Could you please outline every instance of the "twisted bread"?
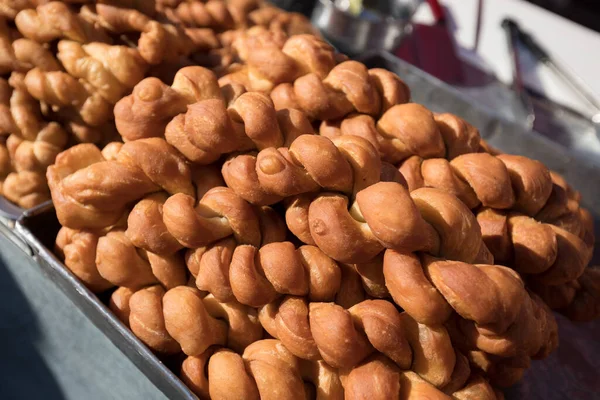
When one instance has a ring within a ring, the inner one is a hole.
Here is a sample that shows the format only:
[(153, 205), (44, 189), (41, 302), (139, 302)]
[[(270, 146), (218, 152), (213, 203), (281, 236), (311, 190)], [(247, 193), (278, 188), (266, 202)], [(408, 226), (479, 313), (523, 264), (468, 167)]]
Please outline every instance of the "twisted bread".
[(197, 163), (206, 164), (216, 161), (221, 155), (237, 151), (243, 151), (255, 149), (264, 149), (288, 144), (301, 134), (313, 132), (313, 128), (303, 114), (295, 110), (283, 110), (276, 112), (271, 101), (267, 96), (257, 93), (243, 93), (233, 101), (229, 108), (221, 99), (204, 100), (189, 106), (186, 113), (178, 115), (167, 125), (165, 133), (166, 140), (175, 147), (191, 161)]
[(7, 136), (14, 132), (18, 129), (16, 125), (11, 112), (11, 108), (10, 101), (12, 94), (12, 89), (9, 84), (5, 79), (0, 78), (0, 136)]
[(7, 145), (13, 164), (17, 172), (24, 171), (44, 172), (47, 167), (53, 163), (58, 153), (63, 150), (67, 143), (68, 137), (60, 125), (54, 122), (47, 123), (42, 118), (40, 111), (40, 105), (25, 89), (23, 75), (19, 73), (13, 73), (9, 81), (14, 88), (10, 97), (10, 110), (3, 109), (10, 112), (6, 117), (4, 125), (6, 130), (10, 130), (12, 134), (8, 138)]
[(288, 399), (292, 400), (308, 398), (310, 392), (303, 382), (310, 382), (315, 386), (317, 399), (327, 399), (340, 400), (344, 398), (344, 392), (337, 371), (322, 362), (309, 362), (300, 360), (294, 356), (277, 340), (267, 339), (258, 341), (248, 346), (241, 356), (226, 349), (211, 349), (196, 357), (188, 357), (183, 363), (181, 373), (182, 380), (201, 398), (225, 399), (272, 400)]
[(97, 28), (70, 10), (67, 4), (57, 1), (52, 1), (47, 3), (39, 5), (34, 9), (24, 9), (17, 14), (15, 18), (15, 23), (18, 29), (25, 37), (40, 43), (45, 43), (64, 38), (82, 43), (95, 42), (110, 42), (109, 38), (103, 30)]
[[(218, 81), (221, 85), (234, 82), (243, 85), (247, 90), (252, 91), (270, 92), (276, 85), (291, 82), (302, 76), (309, 74), (319, 80), (325, 78), (335, 65), (336, 61), (333, 48), (322, 40), (312, 35), (295, 35), (284, 41), (285, 36), (280, 33), (255, 29), (255, 34), (243, 35), (234, 41), (233, 47), (238, 51), (240, 57), (245, 63), (240, 70), (224, 76)], [(291, 106), (278, 104), (277, 99), (273, 94), (273, 99), (278, 109), (289, 108), (302, 109), (295, 105)]]
[(146, 67), (137, 50), (122, 46), (112, 46), (102, 43), (91, 43), (82, 45), (73, 41), (61, 40), (58, 44), (58, 52), (57, 56), (68, 73), (76, 78), (85, 80), (108, 102), (113, 104), (120, 100), (126, 92), (130, 91), (137, 83), (143, 79)]
[(522, 380), (524, 373), (531, 365), (531, 359), (526, 356), (520, 356), (509, 358), (503, 358), (485, 353), (481, 351), (471, 351), (466, 354), (471, 366), (489, 377), (490, 381), (494, 386), (503, 387), (510, 387)]
[[(533, 332), (550, 330), (545, 319), (534, 320), (530, 315), (543, 313), (530, 304), (530, 310), (521, 307), (528, 297), (521, 280), (515, 272), (502, 266), (471, 264), (476, 263), (491, 264), (492, 258), (483, 242), (475, 219), (466, 206), (455, 197), (434, 189), (419, 189), (412, 192), (412, 200), (401, 184), (381, 182), (358, 193), (349, 213), (346, 198), (336, 195), (320, 195), (309, 206), (308, 223), (312, 238), (322, 251), (336, 259), (346, 262), (364, 262), (372, 259), (385, 247), (390, 248), (384, 255), (383, 272), (386, 286), (395, 302), (420, 323), (437, 325), (448, 321), (454, 310), (477, 330), (470, 336), (479, 338), (498, 338), (511, 345), (506, 353), (521, 351), (536, 354), (541, 349), (538, 340), (541, 334), (536, 335), (536, 344), (524, 343), (514, 336), (520, 329)], [(421, 250), (448, 259), (444, 260), (424, 255), (414, 255), (409, 252)], [(485, 346), (483, 339), (473, 342), (478, 346)]]
[(14, 50), (12, 46), (13, 37), (13, 33), (9, 27), (7, 26), (6, 21), (2, 18), (0, 18), (0, 74), (4, 75), (9, 73), (18, 68), (19, 68), (19, 64), (14, 53)]
[(82, 231), (78, 231), (63, 227), (58, 233), (55, 245), (55, 250), (60, 259), (63, 260), (68, 269), (89, 288), (93, 293), (100, 293), (110, 289), (113, 285), (102, 277), (98, 271), (96, 263), (96, 253), (99, 237), (92, 233)]
[(164, 135), (166, 126), (172, 118), (179, 114), (186, 112), (188, 104), (210, 99), (226, 99), (218, 85), (213, 73), (203, 67), (185, 67), (178, 71), (175, 76), (173, 84), (169, 87), (156, 78), (146, 78), (136, 85), (131, 95), (125, 97), (116, 103), (114, 110), (115, 120), (119, 132), (126, 141), (147, 137), (159, 137)]
[(351, 136), (335, 138), (331, 141), (325, 137), (310, 135), (302, 135), (297, 138), (286, 148), (268, 148), (259, 152), (257, 156), (245, 155), (235, 157), (227, 161), (223, 166), (223, 176), (228, 186), (249, 202), (257, 204), (272, 204), (284, 198), (318, 190), (323, 188), (353, 195), (372, 184), (379, 181), (381, 173), (381, 161), (375, 149), (364, 139)]
[(21, 11), (25, 9), (35, 8), (35, 0), (0, 0), (0, 16), (10, 20), (14, 20), (17, 14)]
[(250, 344), (262, 338), (263, 331), (256, 315), (256, 311), (236, 302), (226, 303), (219, 302), (211, 295), (203, 297), (197, 289), (185, 286), (179, 286), (166, 292), (162, 299), (162, 307), (166, 329), (169, 333), (181, 346), (184, 353), (191, 356), (199, 356), (213, 345), (225, 345), (237, 351), (243, 351)]
[(48, 181), (59, 220), (63, 226), (75, 229), (100, 229), (114, 225), (123, 216), (128, 205), (148, 194), (164, 190), (171, 194), (178, 193), (194, 194), (189, 168), (172, 147), (159, 138), (149, 138), (127, 143), (121, 148), (114, 161), (106, 161), (98, 148), (90, 144), (81, 144), (69, 149), (58, 156), (54, 165), (49, 167), (47, 173)]
[(15, 57), (19, 64), (14, 70), (27, 71), (36, 67), (44, 71), (57, 71), (61, 69), (60, 65), (52, 52), (38, 42), (25, 38), (21, 38), (13, 41), (12, 46)]
[(140, 35), (137, 46), (139, 53), (144, 60), (149, 64), (155, 65), (165, 61), (176, 61), (179, 57), (188, 55), (193, 50), (194, 46), (193, 42), (185, 33), (183, 29), (177, 26), (169, 24), (162, 24), (152, 19), (135, 9), (124, 9), (105, 4), (96, 4), (96, 12), (99, 17), (98, 22), (107, 29), (115, 33), (121, 34), (128, 33), (139, 33)]
[[(351, 115), (340, 121), (322, 121), (320, 129), (320, 134), (331, 138), (345, 135), (360, 136), (370, 141), (380, 152), (382, 160), (395, 164), (414, 154), (424, 158), (435, 157), (444, 157), (451, 160), (463, 154), (472, 153), (478, 150), (480, 139), (479, 131), (465, 121), (451, 114), (434, 114), (419, 104), (409, 103), (396, 105), (388, 109), (378, 121), (369, 115), (361, 114)], [(405, 163), (407, 169), (414, 168), (415, 161), (409, 158)], [(414, 179), (416, 185), (422, 181), (418, 175)], [(400, 170), (405, 173), (404, 165)]]
[(121, 286), (133, 289), (137, 289), (158, 283), (168, 289), (183, 285), (187, 282), (187, 274), (182, 254), (160, 255), (138, 249), (129, 241), (123, 230), (115, 229), (98, 239), (95, 261), (99, 274), (107, 281), (116, 286)]
[[(383, 114), (394, 105), (406, 103), (410, 96), (406, 85), (394, 73), (381, 69), (373, 69), (369, 70), (361, 63), (354, 61), (345, 61), (329, 70), (322, 69), (321, 74), (310, 71), (305, 71), (292, 83), (283, 83), (272, 90), (271, 96), (277, 109), (286, 108), (294, 108), (304, 111), (309, 118), (319, 120), (329, 120), (342, 118), (351, 113), (357, 112), (377, 117)], [(295, 39), (302, 36), (293, 36), (286, 44)], [(302, 57), (306, 57), (303, 52), (298, 52)], [(323, 76), (323, 72), (328, 72), (327, 76)]]
[(165, 227), (178, 242), (186, 247), (194, 249), (233, 235), (239, 243), (247, 243), (256, 246), (260, 245), (261, 239), (261, 233), (259, 220), (255, 211), (249, 204), (235, 194), (231, 189), (224, 187), (217, 187), (208, 191), (199, 202), (196, 207), (194, 197), (182, 193), (174, 195), (167, 199), (163, 206), (163, 219)]
[[(156, 15), (157, 1), (155, 0), (100, 0), (96, 2), (98, 3), (107, 4), (127, 9), (135, 9), (150, 17), (152, 17)], [(78, 0), (76, 1), (82, 1)]]
[[(580, 276), (591, 257), (591, 232), (584, 224), (578, 204), (575, 200), (569, 200), (565, 190), (553, 181), (552, 175), (541, 163), (520, 156), (500, 155), (496, 157), (486, 153), (473, 153), (459, 156), (449, 162), (444, 159), (433, 159), (423, 160), (417, 156), (407, 159), (400, 168), (411, 190), (425, 186), (436, 187), (456, 195), (469, 207), (474, 209), (482, 205), (489, 208), (478, 211), (477, 216), (478, 222), (482, 228), (483, 238), (497, 262), (506, 263), (522, 274), (533, 274), (540, 283), (557, 285), (571, 281)], [(509, 215), (495, 210), (516, 210)]]
[(237, 10), (232, 10), (233, 6), (224, 1), (210, 0), (206, 2), (183, 2), (179, 4), (174, 8), (166, 8), (164, 11), (165, 17), (174, 23), (179, 23), (189, 27), (205, 27), (220, 31), (229, 30), (233, 28), (238, 24), (244, 23), (244, 21), (236, 21), (235, 16), (242, 16), (244, 13)]
[[(262, 228), (263, 236), (262, 247), (258, 250), (252, 246), (240, 245), (233, 239), (226, 239), (207, 247), (203, 247), (188, 252), (186, 257), (188, 267), (195, 278), (198, 289), (208, 291), (221, 301), (230, 301), (234, 299), (244, 304), (255, 306), (262, 306), (272, 301), (281, 294), (292, 294), (305, 295), (313, 301), (334, 301), (348, 308), (364, 300), (365, 295), (358, 276), (355, 271), (345, 265), (338, 265), (313, 246), (303, 246), (296, 250), (290, 242), (282, 242), (285, 236), (277, 222), (270, 221), (264, 225), (272, 228)], [(277, 267), (279, 262), (289, 266), (287, 270), (281, 270)]]
[(402, 399), (438, 399), (442, 400), (459, 399), (480, 399), (493, 400), (504, 397), (497, 394), (485, 379), (477, 375), (467, 376), (458, 389), (454, 391), (440, 390), (412, 371), (402, 371), (390, 360), (381, 354), (368, 358), (364, 363), (349, 371), (342, 372), (342, 381), (347, 399), (387, 399), (391, 398)]
[(31, 171), (21, 171), (19, 172), (11, 172), (5, 179), (2, 186), (3, 195), (10, 201), (26, 209), (31, 208), (50, 200), (50, 195), (47, 181), (43, 173)]
[(129, 302), (131, 297), (136, 291), (124, 287), (120, 287), (115, 290), (111, 295), (109, 302), (109, 308), (122, 323), (129, 327), (129, 321), (130, 309)]
[(57, 155), (63, 150), (67, 143), (68, 138), (66, 133), (59, 124), (52, 122), (44, 126), (39, 132), (34, 141), (24, 140), (13, 134), (9, 139), (13, 147), (12, 160), (15, 168), (17, 172), (24, 171), (36, 171), (41, 173), (45, 173), (47, 167), (55, 161)]
[[(129, 239), (136, 247), (158, 254), (173, 254), (183, 247), (168, 231), (163, 221), (163, 206), (168, 197), (166, 193), (160, 192), (149, 195), (135, 205), (128, 217), (126, 234)], [(192, 170), (192, 179), (196, 187), (196, 198), (202, 199), (205, 194), (213, 188), (224, 185), (221, 175), (216, 167), (200, 167), (196, 166)], [(285, 226), (277, 223), (272, 220), (266, 221), (266, 211), (257, 209), (264, 241), (273, 235), (282, 241), (285, 237)], [(276, 226), (278, 232), (274, 234), (270, 232)], [(271, 209), (270, 217), (274, 214)]]
[(63, 127), (74, 140), (75, 143), (93, 143), (99, 146), (102, 146), (116, 140), (121, 139), (112, 120), (108, 121), (100, 126), (90, 126), (84, 121), (78, 111), (72, 108), (60, 108), (54, 116), (57, 121), (61, 123)]
[(560, 311), (573, 321), (580, 322), (592, 321), (600, 316), (600, 269), (596, 267), (591, 267), (586, 269), (576, 280), (559, 285), (548, 286), (535, 281), (531, 281), (531, 287), (543, 300), (550, 308)]
[(162, 308), (162, 301), (166, 291), (160, 286), (150, 286), (134, 293), (130, 296), (128, 304), (129, 309), (128, 318), (129, 326), (133, 333), (152, 350), (160, 354), (166, 355), (179, 353), (181, 350), (179, 343), (170, 336), (165, 327), (165, 321)]
[(94, 126), (99, 126), (112, 119), (112, 112), (110, 103), (105, 100), (100, 94), (68, 74), (60, 71), (53, 71), (47, 72), (35, 67), (26, 74), (24, 82), (29, 93), (35, 98), (52, 106), (61, 107), (72, 107), (76, 109), (85, 123)]
[(292, 12), (284, 12), (283, 10), (267, 6), (268, 7), (263, 7), (251, 12), (249, 15), (249, 19), (254, 23), (258, 25), (267, 26), (272, 31), (281, 31), (289, 36), (293, 36), (303, 34), (310, 34), (319, 37), (320, 33), (303, 14)]
[[(403, 370), (412, 370), (437, 387), (441, 388), (451, 383), (457, 362), (457, 358), (448, 333), (443, 326), (436, 327), (419, 324), (406, 313), (399, 313), (393, 304), (384, 300), (368, 300), (357, 304), (347, 310), (333, 303), (308, 303), (306, 299), (288, 296), (281, 301), (262, 308), (259, 314), (261, 322), (270, 335), (280, 340), (295, 356), (309, 360), (317, 360), (324, 359), (328, 364), (337, 368), (352, 368), (374, 352), (380, 352), (392, 360)], [(452, 383), (462, 387), (468, 376), (468, 372), (454, 375), (464, 381)], [(467, 363), (461, 362), (460, 368), (465, 367)]]
[(3, 195), (3, 184), (8, 174), (12, 171), (12, 167), (10, 157), (8, 150), (4, 144), (0, 144), (0, 195)]
[(40, 110), (40, 104), (27, 92), (24, 80), (24, 75), (21, 73), (13, 72), (9, 80), (9, 84), (13, 88), (9, 103), (10, 107), (9, 111), (11, 115), (6, 117), (5, 128), (7, 133), (16, 134), (21, 138), (27, 140), (35, 140), (44, 123), (43, 122)]

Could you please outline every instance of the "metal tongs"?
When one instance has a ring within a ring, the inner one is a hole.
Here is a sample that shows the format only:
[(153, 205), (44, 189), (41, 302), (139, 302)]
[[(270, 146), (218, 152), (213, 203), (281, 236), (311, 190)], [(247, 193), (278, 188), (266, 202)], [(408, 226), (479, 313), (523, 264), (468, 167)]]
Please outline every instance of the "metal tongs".
[(549, 53), (528, 33), (522, 30), (514, 20), (505, 18), (502, 22), (502, 26), (506, 31), (509, 42), (509, 46), (513, 60), (513, 88), (519, 96), (530, 116), (531, 124), (535, 118), (530, 100), (523, 85), (516, 50), (516, 43), (519, 42), (534, 56), (537, 61), (549, 67), (551, 71), (571, 88), (589, 107), (593, 112), (587, 115), (596, 130), (596, 134), (600, 139), (600, 103), (581, 78), (559, 63), (550, 57)]

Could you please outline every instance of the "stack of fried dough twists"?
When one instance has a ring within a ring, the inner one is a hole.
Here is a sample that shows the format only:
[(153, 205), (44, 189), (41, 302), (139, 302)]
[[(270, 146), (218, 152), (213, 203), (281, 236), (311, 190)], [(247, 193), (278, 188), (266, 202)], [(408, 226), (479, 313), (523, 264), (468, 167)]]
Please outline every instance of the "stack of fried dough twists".
[[(101, 146), (120, 138), (115, 128), (113, 109), (116, 103), (131, 92), (135, 85), (147, 77), (156, 77), (170, 84), (177, 70), (189, 65), (200, 65), (214, 69), (217, 74), (224, 74), (241, 60), (249, 36), (260, 35), (269, 32), (282, 40), (289, 35), (314, 31), (303, 15), (284, 12), (260, 0), (199, 1), (109, 0), (94, 1), (0, 0), (0, 194), (23, 208), (29, 208), (51, 199), (44, 173), (58, 153), (77, 143), (93, 143)], [(190, 102), (195, 100), (195, 93), (184, 93)], [(153, 94), (140, 92), (141, 97)]]
[[(579, 322), (600, 316), (600, 272), (589, 267), (594, 245), (592, 216), (580, 206), (579, 194), (541, 163), (524, 157), (500, 154), (482, 141), (476, 128), (452, 114), (436, 114), (410, 101), (410, 90), (396, 74), (348, 60), (319, 38), (304, 18), (252, 0), (168, 1), (105, 0), (94, 4), (25, 1), (0, 3), (0, 12), (8, 19), (2, 72), (11, 76), (2, 83), (2, 131), (9, 133), (2, 159), (5, 168), (4, 195), (26, 207), (51, 196), (62, 228), (56, 240), (56, 251), (69, 269), (95, 293), (110, 293), (109, 307), (132, 332), (162, 359), (179, 366), (177, 372), (193, 392), (202, 399), (502, 399), (502, 389), (519, 381), (533, 360), (547, 357), (558, 345), (558, 330), (552, 308)], [(21, 53), (18, 43), (34, 49)]]

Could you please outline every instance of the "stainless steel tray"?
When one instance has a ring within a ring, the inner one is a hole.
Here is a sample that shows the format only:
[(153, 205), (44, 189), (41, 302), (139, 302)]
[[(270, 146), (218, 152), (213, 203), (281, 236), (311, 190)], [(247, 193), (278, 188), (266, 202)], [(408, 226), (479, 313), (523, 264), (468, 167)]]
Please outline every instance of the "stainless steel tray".
[(57, 259), (50, 249), (53, 248), (54, 240), (59, 229), (59, 225), (51, 202), (26, 211), (18, 220), (16, 226), (17, 235), (27, 244), (29, 253), (39, 265), (41, 272), (57, 285), (62, 292), (82, 311), (93, 324), (109, 338), (139, 369), (146, 376), (170, 399), (196, 400), (197, 398), (179, 379), (170, 369), (164, 364), (114, 316), (98, 297), (91, 292)]

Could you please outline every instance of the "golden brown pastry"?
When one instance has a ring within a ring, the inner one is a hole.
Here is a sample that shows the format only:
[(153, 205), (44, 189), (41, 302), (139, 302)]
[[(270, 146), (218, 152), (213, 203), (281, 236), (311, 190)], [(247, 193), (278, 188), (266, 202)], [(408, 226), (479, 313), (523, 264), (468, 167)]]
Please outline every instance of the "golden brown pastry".
[(151, 138), (128, 143), (122, 146), (114, 161), (106, 161), (98, 148), (90, 144), (77, 145), (60, 154), (53, 165), (48, 168), (47, 175), (58, 217), (62, 225), (74, 229), (100, 229), (112, 226), (122, 218), (128, 206), (148, 194), (164, 190), (172, 194), (177, 193), (194, 194), (189, 168), (178, 154), (163, 139)]
[(188, 105), (202, 100), (215, 99), (225, 99), (213, 73), (204, 68), (191, 66), (183, 68), (177, 72), (173, 84), (169, 87), (156, 78), (147, 78), (138, 83), (131, 94), (118, 101), (114, 109), (115, 121), (119, 132), (125, 141), (148, 137), (163, 137), (168, 123), (177, 115), (186, 112)]
[[(313, 129), (309, 122), (303, 114), (296, 110), (283, 110), (276, 112), (270, 99), (263, 94), (252, 92), (239, 95), (234, 94), (234, 99), (229, 106), (223, 100), (218, 98), (203, 100), (189, 106), (186, 113), (176, 116), (166, 127), (165, 136), (166, 140), (194, 163), (207, 164), (214, 162), (223, 155), (237, 151), (260, 150), (289, 144), (298, 136), (305, 133), (313, 133)], [(247, 168), (248, 160), (243, 160), (241, 168)]]
[(112, 119), (112, 107), (110, 103), (103, 98), (101, 94), (90, 85), (80, 81), (68, 74), (61, 71), (53, 71), (47, 72), (35, 67), (27, 73), (24, 80), (27, 90), (34, 98), (40, 101), (52, 106), (76, 109), (84, 122), (91, 126), (99, 126)]
[(110, 40), (106, 33), (101, 29), (97, 28), (69, 9), (68, 5), (63, 2), (57, 1), (53, 1), (38, 5), (35, 9), (23, 9), (15, 16), (15, 23), (19, 31), (26, 37), (40, 43), (46, 43), (54, 40), (63, 38), (83, 43), (95, 41), (104, 42), (109, 42)]
[(227, 185), (243, 198), (252, 203), (264, 205), (279, 202), (284, 198), (324, 189), (354, 195), (364, 188), (379, 181), (381, 173), (381, 163), (378, 153), (367, 141), (359, 137), (349, 136), (334, 138), (333, 141), (321, 136), (311, 135), (303, 135), (298, 137), (287, 147), (263, 149), (256, 156), (250, 155), (234, 156), (223, 165), (222, 173)]
[(102, 277), (98, 271), (96, 263), (96, 253), (98, 242), (98, 236), (92, 233), (82, 231), (78, 231), (63, 227), (59, 232), (56, 239), (56, 245), (55, 249), (57, 253), (72, 273), (76, 276), (94, 293), (100, 293), (114, 286)]
[(136, 33), (140, 35), (137, 46), (140, 55), (147, 63), (154, 65), (167, 61), (176, 61), (179, 57), (188, 55), (194, 49), (194, 44), (181, 27), (170, 24), (163, 24), (149, 17), (136, 9), (116, 7), (108, 4), (97, 4), (95, 10), (98, 16), (98, 23), (111, 32), (118, 34)]
[(197, 357), (189, 357), (184, 361), (181, 372), (182, 379), (200, 398), (229, 399), (258, 399), (275, 400), (283, 398), (293, 400), (307, 398), (310, 392), (304, 382), (310, 382), (319, 394), (318, 398), (340, 400), (345, 397), (338, 372), (323, 362), (308, 362), (300, 360), (293, 355), (278, 340), (266, 339), (255, 342), (247, 347), (241, 356), (226, 349), (210, 349)]
[[(313, 75), (320, 79), (324, 79), (336, 64), (335, 50), (328, 44), (315, 36), (305, 34), (293, 36), (288, 39), (284, 33), (276, 31), (271, 31), (258, 27), (241, 33), (233, 41), (232, 46), (236, 51), (239, 57), (244, 63), (241, 67), (227, 74), (220, 78), (220, 85), (233, 82), (241, 84), (248, 90), (254, 91), (269, 92), (278, 85), (288, 83), (307, 74)], [(295, 105), (286, 104), (273, 94), (273, 99), (278, 109), (285, 108), (301, 108)]]
[(124, 46), (113, 46), (103, 43), (96, 42), (83, 45), (75, 41), (61, 40), (58, 44), (58, 52), (57, 56), (67, 72), (75, 78), (85, 80), (109, 103), (114, 104), (133, 88), (137, 83), (143, 79), (146, 68), (146, 64), (140, 56), (137, 50)]
[[(461, 119), (450, 114), (434, 114), (421, 105), (413, 103), (393, 105), (377, 122), (373, 117), (363, 114), (351, 115), (340, 121), (323, 121), (320, 128), (320, 134), (331, 138), (345, 135), (360, 136), (368, 140), (377, 148), (380, 153), (382, 160), (395, 164), (401, 161), (406, 160), (400, 169), (407, 179), (412, 178), (416, 182), (410, 182), (412, 186), (419, 187), (423, 186), (422, 179), (418, 172), (413, 174), (412, 169), (418, 168), (420, 158), (443, 157), (451, 160), (462, 154), (477, 152), (480, 140), (479, 131)], [(431, 165), (430, 170), (437, 167), (434, 172), (442, 176), (436, 179), (447, 179), (448, 172), (436, 164), (446, 160), (438, 161), (427, 160)], [(433, 173), (429, 173), (433, 178), (438, 177)]]
[[(381, 69), (375, 69), (369, 70), (361, 63), (354, 61), (345, 61), (328, 70), (322, 69), (320, 74), (313, 70), (305, 70), (299, 75), (288, 81), (293, 83), (283, 83), (272, 89), (271, 96), (277, 109), (284, 108), (295, 108), (304, 111), (311, 119), (322, 120), (332, 120), (341, 118), (356, 112), (369, 115), (376, 118), (387, 112), (393, 105), (406, 103), (410, 96), (406, 86), (394, 73)], [(291, 38), (286, 42), (286, 46), (290, 45), (290, 41), (298, 41), (305, 36), (299, 35)], [(297, 51), (294, 45), (294, 53), (305, 58), (304, 51)], [(394, 114), (396, 111), (388, 111)]]

